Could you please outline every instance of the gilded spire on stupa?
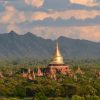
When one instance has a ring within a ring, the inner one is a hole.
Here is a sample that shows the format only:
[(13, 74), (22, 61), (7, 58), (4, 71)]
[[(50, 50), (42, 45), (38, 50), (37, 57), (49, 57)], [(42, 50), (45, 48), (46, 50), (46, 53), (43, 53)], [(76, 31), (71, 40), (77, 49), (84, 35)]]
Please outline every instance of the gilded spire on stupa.
[(53, 58), (52, 64), (64, 64), (62, 55), (61, 54), (59, 48), (58, 41), (56, 45), (56, 50), (54, 55)]

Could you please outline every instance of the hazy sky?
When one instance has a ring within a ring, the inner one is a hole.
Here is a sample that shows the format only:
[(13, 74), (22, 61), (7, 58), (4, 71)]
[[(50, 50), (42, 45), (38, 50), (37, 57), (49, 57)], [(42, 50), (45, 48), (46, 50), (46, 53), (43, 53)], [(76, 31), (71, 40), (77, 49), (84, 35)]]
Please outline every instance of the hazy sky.
[(0, 0), (0, 33), (3, 33), (8, 32), (12, 30), (16, 31), (19, 34), (23, 34), (27, 32), (31, 32), (39, 36), (41, 36), (45, 38), (49, 38), (54, 39), (60, 36), (64, 36), (73, 38), (86, 39), (94, 41), (100, 41), (100, 0)]

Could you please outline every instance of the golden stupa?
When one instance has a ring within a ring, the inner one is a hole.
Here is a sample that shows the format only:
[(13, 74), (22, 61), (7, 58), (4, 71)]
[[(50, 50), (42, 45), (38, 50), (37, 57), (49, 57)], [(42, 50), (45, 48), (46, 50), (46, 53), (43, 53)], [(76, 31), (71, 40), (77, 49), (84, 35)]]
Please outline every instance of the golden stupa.
[(52, 60), (51, 64), (64, 64), (62, 55), (61, 54), (59, 48), (58, 41), (56, 45), (56, 50)]
[(55, 75), (56, 73), (67, 74), (67, 72), (69, 68), (69, 66), (65, 64), (64, 65), (63, 57), (60, 52), (59, 46), (57, 41), (56, 48), (56, 49), (53, 57), (51, 63), (47, 66), (46, 70), (46, 74), (49, 75)]

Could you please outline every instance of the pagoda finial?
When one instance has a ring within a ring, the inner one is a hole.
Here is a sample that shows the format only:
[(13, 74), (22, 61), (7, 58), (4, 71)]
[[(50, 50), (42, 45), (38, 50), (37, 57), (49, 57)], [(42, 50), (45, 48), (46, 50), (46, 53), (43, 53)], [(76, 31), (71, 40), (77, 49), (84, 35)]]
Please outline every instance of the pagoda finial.
[(59, 48), (58, 41), (56, 44), (56, 50), (55, 55), (57, 56), (61, 56), (61, 54)]
[(56, 49), (53, 59), (52, 64), (63, 64), (63, 58), (60, 52), (58, 42), (58, 40), (56, 44)]

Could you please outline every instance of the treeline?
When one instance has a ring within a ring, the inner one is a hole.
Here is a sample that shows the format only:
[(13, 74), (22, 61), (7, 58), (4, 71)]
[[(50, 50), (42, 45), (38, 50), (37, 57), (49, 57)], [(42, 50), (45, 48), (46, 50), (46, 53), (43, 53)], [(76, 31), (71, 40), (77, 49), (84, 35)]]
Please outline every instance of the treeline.
[[(79, 65), (81, 68), (85, 73), (84, 75), (79, 74), (75, 75), (77, 76), (77, 79), (74, 77), (71, 78), (67, 76), (63, 75), (57, 75), (57, 80), (50, 79), (50, 78), (45, 76), (43, 77), (36, 77), (36, 79), (32, 81), (22, 78), (20, 74), (16, 72), (20, 71), (20, 68), (27, 68), (31, 67), (34, 68), (40, 66), (40, 67), (44, 67), (48, 65), (50, 61), (51, 60), (40, 60), (25, 59), (21, 60), (0, 60), (0, 73), (1, 71), (4, 75), (4, 77), (2, 78), (0, 78), (0, 99), (2, 100), (20, 100), (20, 98), (23, 100), (25, 99), (23, 98), (32, 98), (29, 100), (100, 100), (100, 80), (96, 78), (96, 75), (95, 70), (98, 71), (100, 70), (100, 60), (66, 60), (65, 62), (70, 65), (71, 70), (76, 70)], [(8, 74), (11, 70), (12, 71), (14, 75), (10, 77), (7, 76), (7, 72)], [(10, 99), (6, 99), (6, 98), (10, 98)], [(12, 99), (14, 98), (15, 98), (17, 99)], [(13, 98), (11, 99), (12, 96)]]
[(49, 100), (50, 97), (51, 99), (52, 100), (100, 100), (100, 80), (95, 79), (91, 79), (88, 77), (78, 75), (78, 80), (73, 79), (75, 78), (70, 78), (66, 76), (60, 75), (58, 75), (59, 79), (57, 80), (53, 80), (47, 77), (36, 77), (36, 80), (32, 81), (31, 81), (24, 79), (18, 75), (15, 76), (10, 78), (8, 78), (0, 79), (0, 97), (8, 97), (6, 98), (12, 97), (17, 98), (15, 97), (22, 98), (31, 97), (32, 99), (33, 100)]
[[(17, 66), (22, 67), (35, 67), (40, 66), (41, 67), (45, 67), (52, 61), (49, 59), (36, 59), (24, 58), (22, 59), (0, 59), (0, 68), (3, 67), (11, 67), (9, 68), (14, 67), (19, 67)], [(99, 68), (100, 64), (100, 59), (65, 59), (64, 62), (72, 67), (80, 66), (81, 67), (95, 67)]]

